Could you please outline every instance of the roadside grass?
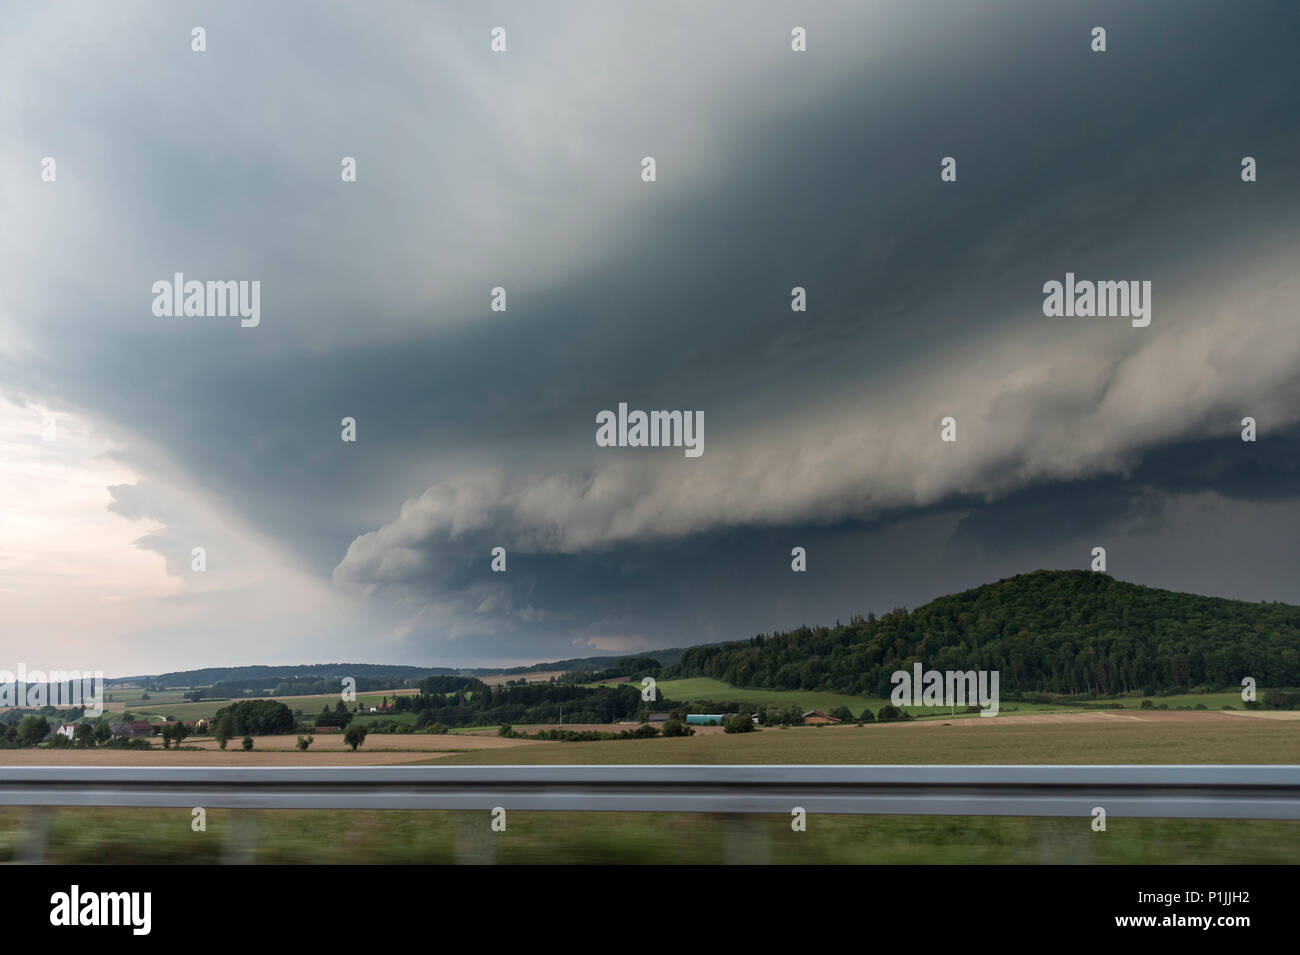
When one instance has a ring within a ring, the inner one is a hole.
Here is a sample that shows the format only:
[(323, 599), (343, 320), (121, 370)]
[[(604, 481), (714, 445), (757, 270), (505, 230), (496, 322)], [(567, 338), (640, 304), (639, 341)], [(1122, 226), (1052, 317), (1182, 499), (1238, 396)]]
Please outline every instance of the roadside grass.
[[(1259, 820), (1109, 819), (1106, 833), (1091, 832), (1091, 818), (810, 815), (806, 832), (791, 832), (789, 816), (777, 814), (734, 814), (567, 812), (507, 812), (507, 831), (491, 832), (489, 812), (286, 810), (209, 810), (206, 832), (192, 832), (190, 809), (143, 809), (71, 808), (52, 810), (44, 861), (53, 864), (200, 864), (221, 862), (228, 841), (249, 845), (250, 861), (265, 864), (408, 864), (466, 862), (521, 864), (717, 864), (725, 862), (795, 864), (1240, 864), (1291, 864), (1300, 850), (1300, 822)], [(30, 810), (0, 807), (0, 861), (13, 861), (32, 826)]]

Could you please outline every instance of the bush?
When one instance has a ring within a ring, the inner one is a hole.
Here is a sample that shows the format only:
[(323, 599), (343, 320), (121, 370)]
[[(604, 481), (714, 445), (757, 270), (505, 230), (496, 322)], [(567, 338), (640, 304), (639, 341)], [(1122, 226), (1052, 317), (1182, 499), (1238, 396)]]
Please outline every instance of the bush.
[(254, 746), (254, 741), (251, 736), (245, 735), (242, 740), (242, 748), (246, 751), (252, 750)]
[(295, 722), (292, 711), (280, 701), (260, 699), (242, 701), (230, 707), (225, 707), (217, 711), (217, 721), (228, 714), (233, 722), (233, 734), (260, 735), (274, 735), (292, 732)]
[(732, 734), (737, 733), (746, 733), (755, 731), (755, 727), (750, 716), (744, 713), (738, 713), (738, 714), (724, 718), (723, 723), (724, 733)]
[(1152, 700), (1148, 699), (1143, 699), (1140, 704), (1139, 708), (1144, 709), (1149, 709), (1154, 708), (1154, 704)]
[(221, 750), (225, 750), (229, 739), (233, 737), (236, 732), (232, 715), (229, 711), (223, 711), (215, 718), (212, 732)]
[(694, 735), (694, 729), (678, 719), (667, 719), (663, 725), (662, 732), (664, 737), (682, 737)]
[(1295, 709), (1300, 708), (1300, 691), (1276, 689), (1270, 689), (1265, 692), (1262, 702), (1264, 707), (1275, 709)]
[(49, 732), (50, 727), (46, 719), (39, 715), (30, 713), (22, 717), (17, 728), (17, 742), (20, 747), (33, 746), (42, 741)]
[(306, 737), (300, 736), (297, 738), (296, 745), (300, 751), (306, 751), (314, 741), (314, 736), (310, 735)]
[(364, 742), (367, 734), (367, 730), (365, 726), (357, 724), (351, 724), (344, 732), (344, 742), (355, 752), (358, 747)]
[(875, 721), (875, 716), (869, 708), (864, 708), (859, 718), (859, 723), (869, 723)]

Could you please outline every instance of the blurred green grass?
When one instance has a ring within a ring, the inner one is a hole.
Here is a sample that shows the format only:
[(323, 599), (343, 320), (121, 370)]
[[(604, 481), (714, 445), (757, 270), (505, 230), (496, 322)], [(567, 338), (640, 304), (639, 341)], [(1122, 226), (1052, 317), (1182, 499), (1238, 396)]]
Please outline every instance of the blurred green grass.
[[(1252, 820), (1109, 819), (1107, 832), (1092, 832), (1090, 818), (810, 815), (806, 832), (791, 832), (789, 816), (744, 814), (508, 812), (506, 832), (491, 832), (489, 812), (375, 811), (208, 811), (206, 832), (193, 833), (188, 809), (60, 809), (51, 812), (43, 862), (58, 864), (130, 864), (219, 863), (230, 844), (248, 847), (236, 860), (268, 864), (409, 864), (454, 862), (520, 864), (715, 864), (728, 862), (798, 864), (1293, 864), (1300, 856), (1300, 822)], [(13, 861), (35, 817), (26, 809), (0, 808), (0, 861)]]

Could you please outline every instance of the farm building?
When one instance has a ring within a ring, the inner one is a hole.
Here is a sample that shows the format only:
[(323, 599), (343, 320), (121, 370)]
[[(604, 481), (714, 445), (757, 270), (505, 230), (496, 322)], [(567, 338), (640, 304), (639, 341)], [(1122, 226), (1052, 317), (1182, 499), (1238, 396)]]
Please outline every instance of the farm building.
[(816, 710), (811, 710), (803, 714), (803, 722), (807, 724), (827, 724), (840, 723), (841, 720)]
[(651, 713), (648, 717), (648, 722), (652, 724), (661, 724), (666, 722), (669, 717), (669, 713)]
[(686, 718), (686, 722), (691, 725), (721, 725), (726, 714), (688, 714)]

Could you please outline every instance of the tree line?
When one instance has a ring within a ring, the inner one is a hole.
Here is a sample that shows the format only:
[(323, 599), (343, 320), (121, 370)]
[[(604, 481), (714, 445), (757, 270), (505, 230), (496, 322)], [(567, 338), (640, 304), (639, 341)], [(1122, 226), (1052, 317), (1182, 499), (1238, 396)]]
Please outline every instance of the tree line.
[(686, 649), (678, 663), (662, 669), (659, 678), (713, 677), (738, 687), (826, 691), (888, 698), (893, 688), (892, 674), (920, 661), (927, 670), (999, 670), (1003, 697), (1032, 692), (1088, 696), (1203, 691), (1239, 686), (1242, 677), (1253, 676), (1260, 687), (1300, 686), (1300, 607), (1278, 603), (1253, 603), (1179, 593), (1122, 582), (1101, 573), (1082, 571), (1038, 571), (937, 599), (912, 611), (900, 608), (882, 616), (856, 616), (846, 625), (797, 629), (730, 643)]

